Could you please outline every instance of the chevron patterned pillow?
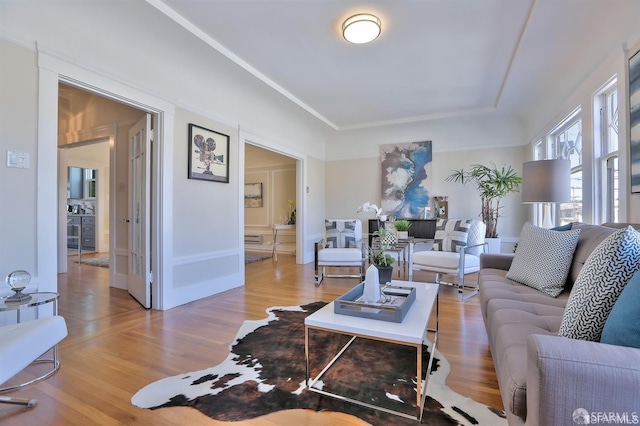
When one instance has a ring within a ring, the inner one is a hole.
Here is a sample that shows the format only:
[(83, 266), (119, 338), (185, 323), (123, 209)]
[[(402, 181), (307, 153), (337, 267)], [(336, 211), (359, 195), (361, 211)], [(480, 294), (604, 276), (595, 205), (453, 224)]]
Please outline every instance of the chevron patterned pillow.
[(599, 244), (589, 256), (578, 276), (568, 300), (559, 331), (559, 336), (592, 341), (600, 341), (602, 330), (611, 311), (620, 294), (633, 275), (640, 269), (640, 234), (630, 226), (625, 229), (621, 229), (608, 237)]
[(505, 277), (519, 282), (547, 294), (552, 297), (556, 297), (563, 291), (581, 230), (556, 231), (535, 226), (527, 222), (522, 229), (515, 255), (510, 268)]

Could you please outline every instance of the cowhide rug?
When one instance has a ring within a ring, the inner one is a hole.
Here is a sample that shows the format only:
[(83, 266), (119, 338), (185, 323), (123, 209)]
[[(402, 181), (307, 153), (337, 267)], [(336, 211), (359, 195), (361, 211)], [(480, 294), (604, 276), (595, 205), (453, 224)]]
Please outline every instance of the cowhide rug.
[[(218, 365), (204, 370), (161, 379), (143, 388), (132, 397), (132, 403), (139, 407), (153, 409), (175, 406), (190, 406), (215, 419), (223, 421), (239, 421), (257, 417), (280, 410), (295, 409), (332, 410), (351, 414), (373, 425), (400, 424), (414, 425), (415, 421), (316, 394), (305, 389), (304, 318), (324, 306), (325, 302), (317, 302), (302, 306), (269, 308), (266, 320), (245, 321), (238, 332), (227, 359)], [(324, 376), (321, 385), (325, 390), (413, 415), (416, 413), (415, 374), (415, 349), (363, 339), (357, 339)], [(422, 424), (434, 425), (507, 425), (500, 412), (453, 392), (444, 384), (451, 367), (437, 350), (429, 382)], [(350, 337), (313, 330), (310, 334), (311, 370), (313, 378), (342, 347)], [(426, 345), (423, 350), (425, 369), (429, 354)]]

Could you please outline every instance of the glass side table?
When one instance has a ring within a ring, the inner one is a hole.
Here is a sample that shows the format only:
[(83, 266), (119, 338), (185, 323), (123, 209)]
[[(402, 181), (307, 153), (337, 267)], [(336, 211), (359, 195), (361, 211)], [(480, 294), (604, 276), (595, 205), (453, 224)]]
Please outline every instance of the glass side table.
[[(54, 292), (34, 292), (28, 294), (32, 296), (29, 300), (18, 302), (6, 302), (7, 297), (0, 297), (0, 312), (7, 311), (16, 311), (16, 317), (17, 323), (21, 323), (21, 311), (41, 305), (49, 303), (53, 303), (53, 315), (57, 315), (58, 311), (58, 300), (59, 294)], [(42, 375), (27, 382), (22, 383), (3, 388), (0, 388), (0, 393), (6, 392), (18, 389), (42, 380), (52, 375), (59, 369), (60, 365), (58, 357), (57, 344), (51, 349), (52, 353), (52, 358), (38, 358), (32, 363), (51, 363), (52, 367)]]

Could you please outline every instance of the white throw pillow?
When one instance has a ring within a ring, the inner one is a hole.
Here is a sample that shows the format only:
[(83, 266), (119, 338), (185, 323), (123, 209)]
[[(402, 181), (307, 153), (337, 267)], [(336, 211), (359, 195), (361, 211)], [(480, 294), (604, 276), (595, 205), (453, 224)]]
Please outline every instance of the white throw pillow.
[(472, 221), (464, 220), (452, 220), (438, 219), (436, 226), (436, 230), (432, 250), (436, 251), (459, 252), (461, 247), (467, 246), (468, 231)]
[(598, 342), (607, 319), (621, 292), (632, 277), (640, 268), (640, 234), (630, 226), (614, 233), (601, 242), (588, 257), (576, 280), (566, 305), (559, 331), (559, 336)]
[(580, 229), (565, 231), (558, 231), (537, 227), (527, 222), (522, 229), (513, 261), (506, 277), (538, 290), (552, 297), (556, 297), (563, 291), (576, 247), (580, 234)]

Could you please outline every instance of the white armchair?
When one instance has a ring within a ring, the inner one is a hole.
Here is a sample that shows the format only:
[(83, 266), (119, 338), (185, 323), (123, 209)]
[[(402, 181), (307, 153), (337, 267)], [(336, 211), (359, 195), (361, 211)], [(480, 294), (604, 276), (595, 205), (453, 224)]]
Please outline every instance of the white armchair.
[[(16, 324), (7, 325), (0, 327), (0, 366), (0, 384), (4, 384), (15, 375), (32, 363), (46, 363), (51, 364), (51, 368), (43, 375), (24, 383), (4, 387), (0, 389), (0, 393), (12, 391), (44, 379), (58, 371), (60, 365), (57, 350), (57, 344), (67, 336), (67, 326), (63, 317), (55, 315), (51, 317), (42, 318)], [(0, 403), (16, 404), (31, 407), (37, 405), (37, 400), (4, 396), (0, 396)], [(54, 353), (52, 358), (42, 358), (42, 355), (50, 350)]]
[[(315, 277), (315, 282), (316, 286), (320, 285), (325, 277), (349, 277), (363, 279), (364, 275), (364, 267), (366, 258), (365, 253), (365, 246), (362, 241), (362, 224), (360, 220), (355, 219), (325, 220), (325, 237), (320, 241), (315, 243), (314, 251)], [(325, 272), (327, 267), (359, 267), (359, 274), (337, 274), (329, 275)]]
[[(486, 225), (480, 220), (448, 220), (440, 219), (437, 223), (432, 251), (425, 251), (415, 252), (412, 257), (410, 277), (413, 277), (413, 271), (418, 270), (433, 272), (436, 274), (435, 283), (445, 285), (456, 286), (462, 302), (478, 293), (478, 284), (471, 286), (465, 285), (464, 280), (465, 275), (478, 272), (480, 264), (479, 259), (480, 255), (485, 249), (485, 235)], [(440, 280), (442, 275), (457, 276), (457, 282), (449, 282)], [(471, 290), (468, 294), (464, 294), (465, 287)]]

